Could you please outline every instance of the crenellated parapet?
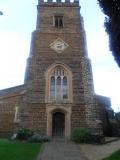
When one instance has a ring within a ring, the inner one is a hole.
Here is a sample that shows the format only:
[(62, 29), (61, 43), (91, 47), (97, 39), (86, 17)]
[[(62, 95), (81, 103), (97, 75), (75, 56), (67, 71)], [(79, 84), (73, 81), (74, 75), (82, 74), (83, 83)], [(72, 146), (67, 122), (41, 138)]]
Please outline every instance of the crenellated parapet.
[(38, 0), (38, 5), (40, 5), (47, 4), (45, 5), (50, 4), (55, 4), (53, 5), (57, 4), (61, 5), (60, 4), (62, 5), (63, 4), (66, 5), (64, 4), (75, 5), (79, 5), (79, 0), (74, 0), (72, 3), (71, 0), (64, 0), (66, 1), (58, 0)]

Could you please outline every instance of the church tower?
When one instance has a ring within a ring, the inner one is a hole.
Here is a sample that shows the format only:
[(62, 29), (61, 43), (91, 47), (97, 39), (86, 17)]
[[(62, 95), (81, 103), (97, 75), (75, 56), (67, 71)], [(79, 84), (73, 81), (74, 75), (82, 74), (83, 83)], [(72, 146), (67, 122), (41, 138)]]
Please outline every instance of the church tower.
[(96, 113), (96, 106), (94, 98), (94, 91), (92, 75), (91, 64), (87, 54), (85, 34), (83, 23), (83, 20), (80, 14), (80, 8), (78, 0), (74, 0), (74, 2), (70, 2), (69, 0), (65, 0), (65, 2), (61, 2), (61, 0), (57, 0), (56, 2), (49, 0), (45, 3), (43, 0), (39, 0), (37, 8), (38, 13), (37, 17), (37, 21), (36, 30), (32, 33), (32, 37), (30, 54), (28, 59), (27, 64), (25, 79), (25, 84), (27, 87), (25, 95), (23, 99), (21, 113), (21, 126), (33, 129), (46, 134), (50, 136), (62, 136), (69, 137), (72, 129), (79, 127), (86, 127), (93, 130), (97, 126), (95, 125)]

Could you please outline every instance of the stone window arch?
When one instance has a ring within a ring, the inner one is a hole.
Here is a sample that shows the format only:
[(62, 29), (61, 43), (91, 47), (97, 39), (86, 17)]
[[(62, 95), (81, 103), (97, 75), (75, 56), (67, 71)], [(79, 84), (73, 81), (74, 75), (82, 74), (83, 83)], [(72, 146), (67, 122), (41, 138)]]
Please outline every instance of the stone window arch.
[(67, 67), (62, 64), (57, 64), (55, 65), (51, 65), (53, 66), (49, 67), (46, 73), (46, 94), (45, 98), (46, 102), (72, 102), (72, 75), (71, 71)]

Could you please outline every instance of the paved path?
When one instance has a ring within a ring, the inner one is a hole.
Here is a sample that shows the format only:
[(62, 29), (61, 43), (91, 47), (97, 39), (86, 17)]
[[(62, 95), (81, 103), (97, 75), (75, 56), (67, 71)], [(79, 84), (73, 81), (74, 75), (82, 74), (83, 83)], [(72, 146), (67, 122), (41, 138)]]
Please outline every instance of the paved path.
[(101, 145), (83, 144), (76, 144), (72, 142), (63, 140), (54, 140), (46, 144), (45, 145), (43, 149), (43, 150), (40, 155), (39, 155), (37, 160), (101, 160), (106, 157), (113, 153), (119, 149), (120, 149), (120, 140), (119, 140), (109, 143)]
[(92, 160), (101, 160), (106, 157), (107, 157), (116, 151), (120, 149), (120, 140), (119, 140), (109, 143), (101, 145), (84, 144), (80, 144), (79, 146), (82, 151), (85, 155), (86, 157), (90, 157), (87, 159)]
[(67, 141), (63, 140), (62, 141), (60, 140), (54, 140), (46, 144), (45, 145), (42, 152), (38, 157), (37, 160), (88, 160), (82, 153), (79, 148), (80, 147), (72, 142)]

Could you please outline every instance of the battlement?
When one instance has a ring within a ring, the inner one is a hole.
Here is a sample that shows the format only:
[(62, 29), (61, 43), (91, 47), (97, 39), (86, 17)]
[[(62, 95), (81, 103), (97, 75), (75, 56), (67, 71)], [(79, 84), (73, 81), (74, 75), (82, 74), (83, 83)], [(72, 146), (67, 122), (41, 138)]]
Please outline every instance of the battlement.
[(64, 0), (38, 0), (38, 5), (72, 5), (79, 6), (79, 0), (73, 0), (75, 1), (67, 0), (62, 1)]

